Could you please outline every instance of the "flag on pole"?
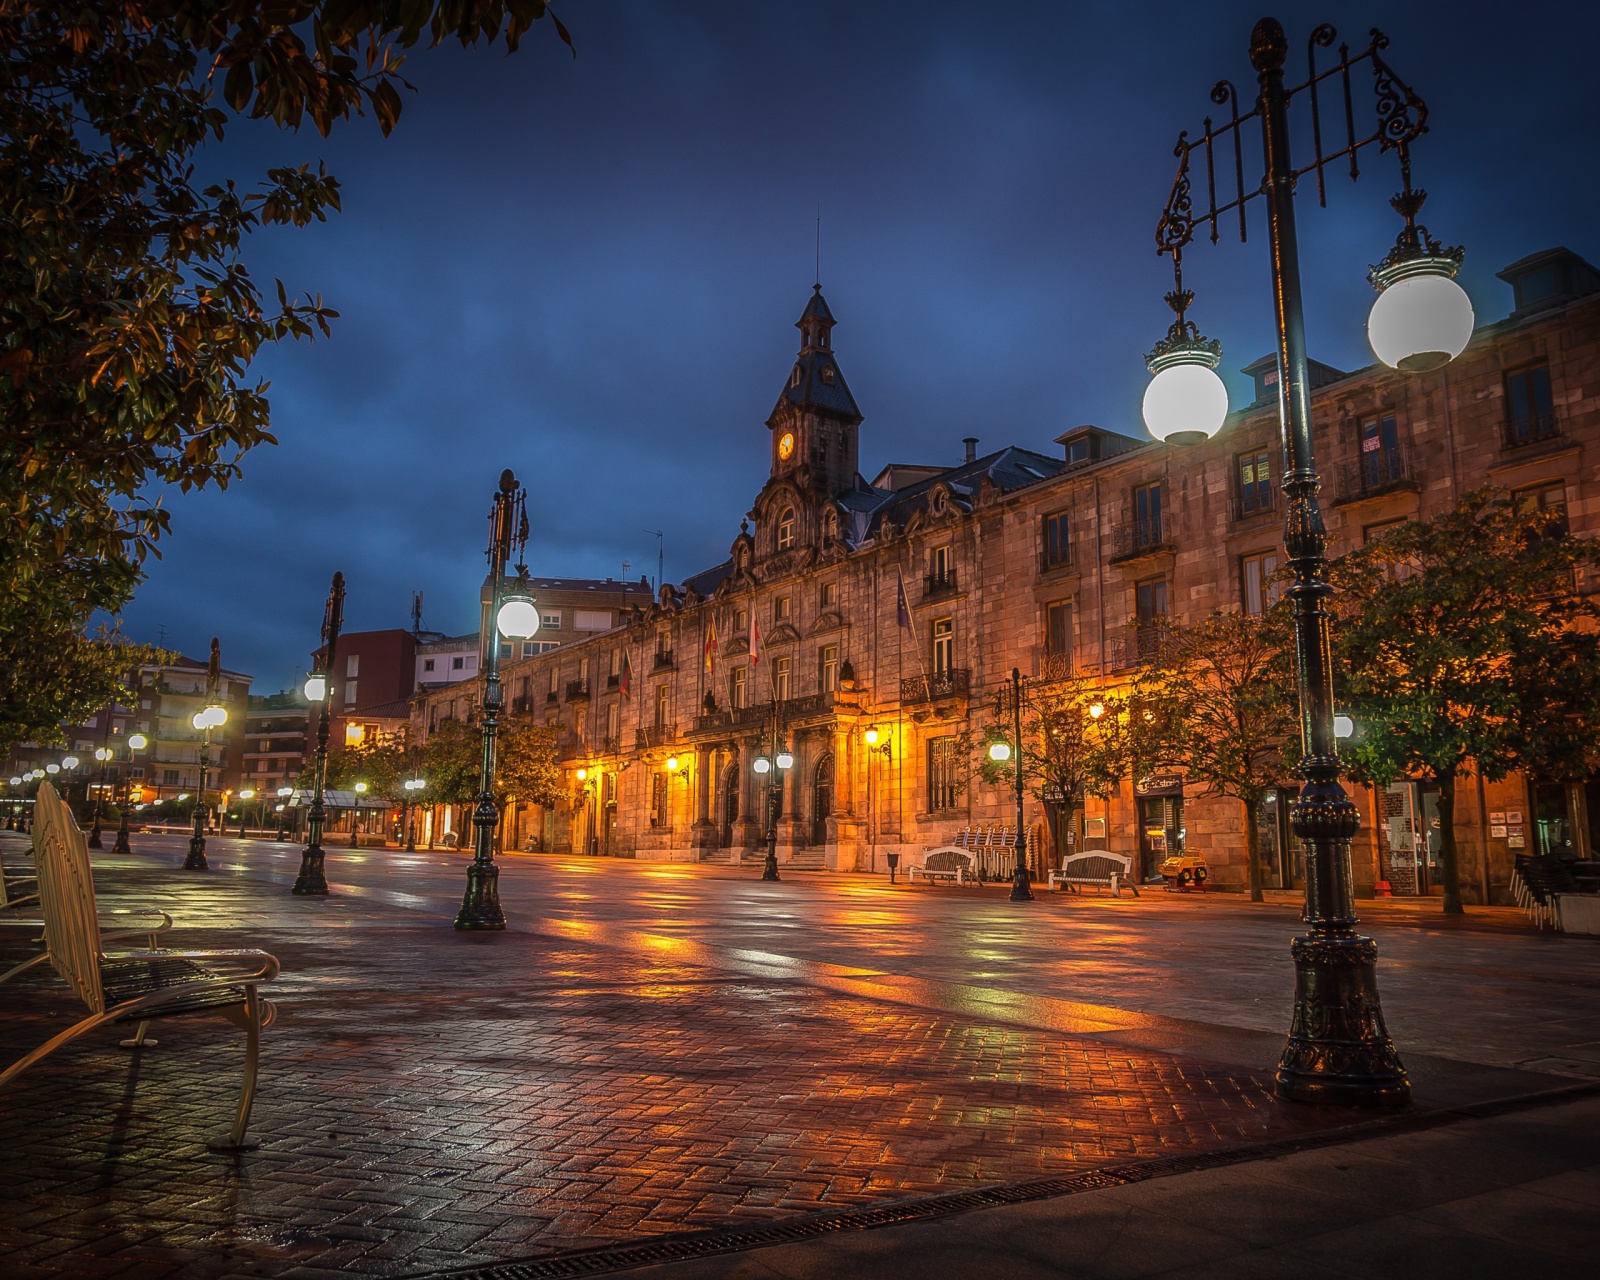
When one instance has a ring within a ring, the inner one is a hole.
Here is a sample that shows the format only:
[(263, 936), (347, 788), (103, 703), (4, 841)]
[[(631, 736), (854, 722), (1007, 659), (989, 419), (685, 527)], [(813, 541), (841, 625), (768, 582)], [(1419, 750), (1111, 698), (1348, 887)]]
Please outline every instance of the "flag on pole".
[(911, 625), (911, 617), (908, 606), (903, 576), (897, 566), (897, 622), (900, 627), (909, 629)]
[(760, 639), (759, 627), (755, 609), (752, 604), (750, 619), (749, 654), (752, 668), (759, 666), (760, 658), (760, 651), (759, 647)]
[(704, 645), (704, 663), (705, 671), (709, 674), (714, 673), (714, 660), (717, 642), (715, 617), (713, 615), (708, 621)]
[(620, 690), (625, 699), (631, 699), (631, 660), (629, 651), (625, 648), (623, 654), (623, 659), (620, 680)]

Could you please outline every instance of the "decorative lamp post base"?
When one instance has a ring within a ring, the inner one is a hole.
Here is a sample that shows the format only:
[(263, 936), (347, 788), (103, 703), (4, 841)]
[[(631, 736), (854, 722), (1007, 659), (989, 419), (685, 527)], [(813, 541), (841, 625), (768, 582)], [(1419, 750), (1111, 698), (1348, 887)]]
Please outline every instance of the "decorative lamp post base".
[(778, 882), (781, 878), (779, 874), (775, 850), (769, 848), (766, 854), (760, 879), (766, 881)]
[(506, 920), (498, 896), (498, 864), (474, 862), (467, 867), (467, 886), (462, 906), (455, 922), (455, 929), (465, 931), (503, 931), (506, 927)]
[(1276, 1093), (1285, 1099), (1306, 1103), (1344, 1106), (1401, 1107), (1411, 1102), (1411, 1087), (1403, 1065), (1384, 1025), (1376, 979), (1376, 943), (1362, 936), (1334, 937), (1309, 933), (1294, 939), (1291, 950), (1296, 969), (1296, 998), (1289, 1038), (1276, 1073)]
[(1010, 901), (1030, 901), (1034, 900), (1029, 877), (1027, 870), (1019, 867), (1014, 872), (1012, 878), (1012, 887), (1009, 897)]
[(87, 847), (93, 849), (103, 849), (103, 844), (102, 827), (97, 819), (92, 828), (87, 841)]
[(206, 842), (204, 836), (198, 832), (191, 837), (187, 856), (182, 866), (182, 870), (205, 871), (209, 870), (209, 865), (206, 854)]
[(329, 890), (324, 871), (324, 851), (317, 843), (303, 849), (301, 866), (296, 880), (292, 888), (292, 894), (300, 896), (327, 895)]
[(119, 827), (112, 851), (116, 855), (131, 856), (131, 848), (129, 842), (127, 828)]

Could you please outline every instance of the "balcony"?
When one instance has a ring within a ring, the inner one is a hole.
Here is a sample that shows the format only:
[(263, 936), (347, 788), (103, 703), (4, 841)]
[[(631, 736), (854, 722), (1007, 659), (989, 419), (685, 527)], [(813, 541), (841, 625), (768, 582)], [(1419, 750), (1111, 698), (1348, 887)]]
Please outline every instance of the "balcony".
[(1420, 487), (1414, 476), (1408, 451), (1400, 449), (1379, 449), (1363, 454), (1359, 461), (1341, 464), (1334, 475), (1334, 505), (1345, 505), (1392, 492), (1406, 490), (1415, 491)]
[[(745, 707), (720, 709), (696, 716), (692, 723), (691, 733), (722, 732), (770, 724), (773, 706), (770, 701)], [(829, 691), (780, 700), (777, 704), (780, 721), (787, 725), (812, 717), (831, 715), (834, 707), (834, 692)]]
[(1070, 546), (1066, 548), (1059, 548), (1053, 551), (1049, 549), (1039, 552), (1039, 574), (1047, 574), (1073, 567), (1074, 559), (1073, 550)]
[(1512, 418), (1505, 424), (1502, 446), (1506, 451), (1561, 438), (1563, 433), (1554, 413), (1532, 414)]
[(646, 750), (661, 747), (677, 739), (676, 725), (668, 723), (662, 723), (651, 726), (637, 728), (635, 739), (636, 750)]
[(675, 665), (673, 651), (669, 649), (665, 650), (657, 650), (654, 655), (652, 671), (657, 672), (673, 669)]
[(511, 710), (515, 713), (531, 713), (534, 709), (534, 696), (525, 694), (514, 697), (511, 704)]
[(1171, 535), (1171, 522), (1158, 517), (1128, 521), (1112, 526), (1111, 562), (1127, 561), (1162, 552), (1170, 552), (1175, 550)]
[(1264, 494), (1258, 494), (1250, 498), (1240, 497), (1232, 497), (1228, 503), (1228, 523), (1235, 524), (1250, 521), (1275, 514), (1277, 507), (1277, 490), (1270, 490)]
[(950, 567), (941, 572), (930, 574), (925, 577), (924, 600), (951, 593), (957, 590), (957, 580), (955, 570)]
[(916, 704), (929, 702), (944, 698), (968, 695), (970, 683), (970, 670), (965, 668), (951, 668), (946, 670), (902, 679), (900, 687), (900, 700), (902, 704)]
[(605, 736), (599, 741), (598, 752), (603, 755), (615, 755), (620, 754), (621, 748), (620, 736)]
[(1109, 667), (1114, 670), (1126, 670), (1138, 666), (1159, 662), (1166, 649), (1168, 636), (1166, 627), (1152, 624), (1139, 627), (1123, 635), (1112, 638)]
[(589, 696), (588, 681), (579, 679), (567, 682), (565, 686), (565, 701), (569, 703), (588, 700)]
[(1074, 671), (1072, 656), (1071, 652), (1047, 652), (1041, 661), (1039, 679), (1045, 682), (1057, 682), (1071, 679)]
[(613, 673), (607, 676), (606, 683), (606, 687), (608, 691), (620, 689), (620, 674)]
[(547, 704), (556, 704), (558, 701), (558, 693), (553, 689), (547, 693), (545, 700)]

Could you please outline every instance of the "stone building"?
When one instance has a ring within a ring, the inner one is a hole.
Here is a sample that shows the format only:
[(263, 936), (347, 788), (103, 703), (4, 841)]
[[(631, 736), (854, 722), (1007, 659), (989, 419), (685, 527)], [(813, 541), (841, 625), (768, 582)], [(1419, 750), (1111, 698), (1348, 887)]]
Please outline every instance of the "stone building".
[[(755, 859), (763, 843), (767, 780), (751, 764), (786, 747), (777, 829), (780, 864), (881, 871), (886, 852), (913, 853), (973, 824), (1009, 821), (1012, 796), (970, 777), (962, 734), (981, 729), (1013, 667), (1044, 681), (1072, 668), (1123, 681), (1162, 620), (1193, 621), (1215, 610), (1261, 610), (1283, 551), (1275, 358), (1247, 366), (1257, 394), (1202, 446), (1156, 445), (1135, 428), (1072, 427), (1048, 450), (1011, 446), (981, 454), (972, 437), (958, 466), (889, 465), (869, 483), (858, 472), (860, 413), (832, 349), (834, 320), (818, 287), (799, 320), (801, 348), (765, 425), (771, 436), (770, 470), (722, 564), (670, 586), (616, 629), (506, 665), (507, 713), (561, 726), (571, 802), (549, 812), (512, 805), (506, 836), (514, 845), (655, 859)], [(1600, 274), (1567, 249), (1529, 256), (1499, 273), (1516, 295), (1508, 317), (1480, 326), (1466, 352), (1447, 368), (1414, 376), (1375, 366), (1352, 372), (1314, 364), (1313, 419), (1332, 556), (1398, 521), (1440, 513), (1467, 491), (1491, 481), (1564, 513), (1575, 534), (1600, 531), (1600, 479), (1589, 446), (1600, 443)], [(1129, 853), (1146, 874), (1174, 847), (1203, 853), (1222, 886), (1244, 882), (1243, 816), (1237, 801), (1198, 794), (1175, 775), (1127, 781), (1109, 799), (1090, 798), (1063, 844)], [(1478, 805), (1457, 805), (1466, 891), (1502, 900), (1514, 853), (1564, 841), (1581, 850), (1600, 845), (1600, 785), (1515, 778), (1481, 787)], [(1415, 782), (1354, 791), (1366, 819), (1354, 853), (1360, 890), (1428, 891), (1431, 795)], [(1261, 838), (1271, 887), (1299, 890), (1304, 865), (1287, 834), (1288, 785), (1263, 802)], [(437, 711), (425, 692), (412, 716), (419, 737)], [(1059, 858), (1046, 837), (1037, 862)]]

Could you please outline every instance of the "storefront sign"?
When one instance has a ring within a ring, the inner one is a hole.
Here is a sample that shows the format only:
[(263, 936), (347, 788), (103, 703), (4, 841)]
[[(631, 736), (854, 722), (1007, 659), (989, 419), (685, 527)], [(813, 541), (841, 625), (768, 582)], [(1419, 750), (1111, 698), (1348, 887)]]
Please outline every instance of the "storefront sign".
[(1495, 839), (1507, 839), (1507, 827), (1504, 823), (1490, 826), (1490, 838)]
[(1176, 774), (1154, 774), (1142, 779), (1136, 779), (1135, 794), (1141, 797), (1183, 797), (1183, 776)]
[(1523, 815), (1521, 811), (1508, 811), (1505, 816), (1505, 820), (1508, 824), (1515, 825), (1523, 823)]
[(1523, 837), (1519, 835), (1517, 836), (1512, 836), (1508, 838), (1508, 848), (1516, 849), (1525, 847), (1525, 842)]
[(1489, 820), (1492, 825), (1505, 825), (1507, 820), (1505, 812), (1501, 811), (1490, 811)]

